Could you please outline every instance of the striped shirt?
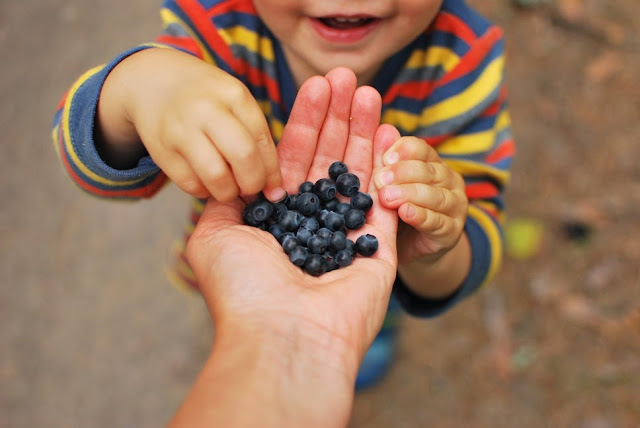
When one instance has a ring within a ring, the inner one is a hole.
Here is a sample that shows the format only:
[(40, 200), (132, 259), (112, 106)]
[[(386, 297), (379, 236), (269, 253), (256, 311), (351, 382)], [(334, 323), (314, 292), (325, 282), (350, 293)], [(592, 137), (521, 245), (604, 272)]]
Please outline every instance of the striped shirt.
[[(434, 316), (446, 310), (490, 281), (498, 271), (503, 254), (503, 190), (509, 179), (509, 170), (514, 152), (504, 81), (504, 45), (502, 31), (473, 10), (462, 0), (444, 0), (440, 11), (424, 32), (403, 49), (387, 59), (372, 84), (383, 96), (382, 122), (395, 125), (402, 135), (417, 136), (436, 149), (442, 159), (464, 177), (470, 203), (465, 228), (472, 247), (471, 271), (461, 286), (451, 297), (438, 301), (421, 298), (413, 293), (398, 279), (393, 290), (407, 311), (419, 316)], [(165, 0), (161, 12), (164, 30), (154, 42), (138, 46), (123, 53), (109, 63), (89, 70), (74, 83), (58, 105), (53, 124), (53, 141), (64, 167), (78, 187), (96, 196), (118, 199), (134, 199), (151, 197), (169, 180), (149, 157), (142, 158), (136, 167), (129, 170), (115, 170), (104, 163), (97, 153), (93, 139), (93, 127), (100, 90), (109, 72), (126, 57), (142, 49), (155, 48), (179, 49), (218, 67), (241, 80), (249, 89), (265, 114), (275, 141), (279, 140), (296, 96), (296, 89), (279, 42), (259, 18), (250, 0)], [(174, 274), (176, 281), (196, 287), (195, 279), (185, 259), (182, 245), (177, 249), (178, 263)], [(194, 200), (192, 215), (185, 233), (185, 240), (190, 235), (203, 207), (203, 201)]]

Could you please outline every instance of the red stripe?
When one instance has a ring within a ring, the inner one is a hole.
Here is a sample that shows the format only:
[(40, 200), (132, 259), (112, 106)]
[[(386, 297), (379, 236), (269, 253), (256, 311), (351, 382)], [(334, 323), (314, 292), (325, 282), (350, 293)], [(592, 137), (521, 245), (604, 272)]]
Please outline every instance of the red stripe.
[(436, 84), (436, 81), (413, 81), (411, 82), (406, 82), (398, 84), (393, 84), (384, 95), (383, 103), (387, 104), (393, 101), (396, 97), (401, 96), (414, 99), (423, 99), (431, 95)]
[(256, 15), (257, 14), (252, 2), (248, 2), (245, 0), (238, 1), (227, 1), (221, 2), (211, 8), (208, 13), (208, 17), (212, 17), (216, 15), (228, 13), (233, 12), (238, 12)]
[(490, 164), (495, 164), (506, 158), (513, 157), (515, 153), (515, 145), (513, 139), (508, 139), (501, 143), (499, 147), (498, 147), (487, 156), (485, 157), (485, 161)]
[(493, 185), (489, 183), (475, 183), (466, 185), (466, 194), (469, 199), (482, 199), (494, 197), (498, 196), (499, 192), (497, 188)]
[(434, 22), (433, 29), (440, 31), (451, 33), (464, 41), (469, 45), (473, 44), (477, 38), (472, 29), (462, 20), (456, 16), (446, 12), (441, 12), (438, 16), (437, 20)]
[(238, 61), (238, 64), (241, 64), (246, 71), (247, 81), (255, 86), (262, 86), (266, 87), (269, 96), (274, 102), (279, 104), (281, 101), (281, 96), (280, 89), (276, 81), (267, 74), (243, 61)]
[(171, 46), (181, 48), (195, 55), (202, 60), (202, 54), (199, 47), (196, 42), (192, 39), (187, 37), (177, 37), (166, 35), (161, 35), (155, 40), (159, 43), (167, 44)]
[(496, 41), (501, 37), (501, 31), (497, 29), (493, 28), (483, 37), (475, 41), (473, 47), (461, 60), (459, 64), (439, 81), (437, 86), (442, 86), (467, 74), (475, 70), (491, 49)]
[(178, 5), (190, 18), (194, 26), (203, 38), (206, 45), (209, 45), (211, 50), (231, 67), (237, 69), (236, 59), (233, 56), (228, 46), (213, 26), (209, 16), (213, 11), (206, 11), (197, 0), (175, 0)]
[[(103, 197), (125, 197), (138, 198), (145, 197), (147, 198), (152, 196), (162, 187), (166, 180), (166, 175), (162, 172), (150, 183), (144, 187), (131, 190), (105, 190), (91, 185), (79, 177), (75, 172), (71, 166), (64, 147), (64, 143), (62, 135), (62, 130), (60, 129), (58, 138), (59, 149), (62, 161), (69, 175), (71, 176), (75, 183), (88, 192)], [(63, 128), (61, 124), (59, 128)]]

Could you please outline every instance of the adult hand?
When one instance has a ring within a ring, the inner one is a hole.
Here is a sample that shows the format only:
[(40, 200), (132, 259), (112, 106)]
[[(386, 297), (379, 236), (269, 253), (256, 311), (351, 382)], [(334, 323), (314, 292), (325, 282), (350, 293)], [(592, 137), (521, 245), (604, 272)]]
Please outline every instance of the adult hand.
[[(212, 360), (222, 361), (233, 353), (235, 362), (263, 355), (271, 363), (260, 363), (262, 380), (258, 386), (248, 378), (254, 392), (262, 389), (269, 380), (263, 377), (285, 364), (287, 380), (280, 379), (288, 388), (265, 392), (268, 397), (297, 415), (306, 414), (311, 422), (346, 423), (352, 404), (354, 382), (361, 359), (381, 326), (386, 310), (397, 266), (396, 248), (397, 212), (382, 207), (373, 191), (374, 205), (360, 234), (370, 233), (378, 238), (379, 248), (374, 257), (356, 258), (351, 266), (314, 277), (292, 264), (278, 243), (269, 233), (242, 224), (243, 201), (239, 199), (229, 203), (209, 201), (188, 244), (187, 254), (217, 329)], [(356, 76), (348, 69), (335, 69), (325, 77), (314, 76), (302, 86), (277, 149), (285, 185), (289, 192), (295, 192), (301, 182), (327, 176), (328, 166), (335, 161), (342, 161), (360, 178), (363, 192), (373, 189), (372, 168), (382, 166), (382, 155), (395, 141), (395, 128), (379, 125), (381, 101), (378, 92), (369, 87), (356, 88)], [(261, 408), (257, 413), (269, 424)], [(205, 385), (210, 375), (202, 378), (200, 385)], [(227, 389), (226, 400), (234, 394)], [(219, 377), (220, 370), (212, 369)]]

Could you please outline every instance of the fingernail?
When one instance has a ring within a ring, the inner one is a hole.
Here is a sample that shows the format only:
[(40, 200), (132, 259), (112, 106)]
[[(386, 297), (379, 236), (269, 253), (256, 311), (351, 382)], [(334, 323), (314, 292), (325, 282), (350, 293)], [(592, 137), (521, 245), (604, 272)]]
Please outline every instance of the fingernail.
[(276, 203), (282, 201), (286, 196), (286, 192), (284, 188), (279, 187), (272, 190), (269, 195), (269, 200)]
[(387, 153), (384, 158), (385, 160), (385, 164), (387, 165), (391, 165), (397, 163), (399, 160), (399, 156), (398, 152), (394, 151), (393, 152)]
[(400, 198), (402, 193), (400, 189), (396, 187), (390, 187), (385, 189), (384, 190), (384, 197), (387, 202), (391, 202)]
[(384, 170), (379, 172), (376, 176), (376, 178), (377, 186), (380, 188), (393, 183), (394, 179), (394, 175), (392, 171), (386, 170)]

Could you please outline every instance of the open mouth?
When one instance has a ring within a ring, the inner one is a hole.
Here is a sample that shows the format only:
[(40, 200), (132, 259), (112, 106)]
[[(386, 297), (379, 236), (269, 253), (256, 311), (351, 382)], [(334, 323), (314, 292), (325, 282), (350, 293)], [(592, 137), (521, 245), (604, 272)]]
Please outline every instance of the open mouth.
[(326, 26), (333, 29), (342, 30), (347, 30), (366, 26), (375, 20), (372, 18), (366, 18), (362, 17), (356, 18), (330, 17), (325, 18), (318, 19)]

